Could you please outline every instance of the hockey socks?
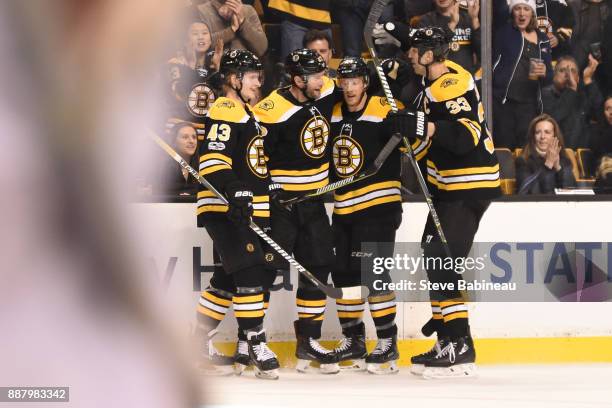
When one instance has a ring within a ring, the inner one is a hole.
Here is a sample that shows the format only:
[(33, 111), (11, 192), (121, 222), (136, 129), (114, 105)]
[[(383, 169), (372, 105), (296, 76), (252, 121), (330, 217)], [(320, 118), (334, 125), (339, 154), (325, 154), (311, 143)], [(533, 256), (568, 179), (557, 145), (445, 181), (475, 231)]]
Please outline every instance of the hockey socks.
[(395, 292), (387, 293), (368, 297), (369, 310), (376, 328), (378, 339), (389, 338), (397, 334), (397, 328), (395, 324), (396, 309), (395, 296)]
[(197, 318), (199, 325), (206, 326), (210, 330), (215, 329), (224, 318), (228, 310), (232, 303), (232, 294), (225, 291), (209, 287), (205, 291), (201, 292), (200, 298), (197, 307)]

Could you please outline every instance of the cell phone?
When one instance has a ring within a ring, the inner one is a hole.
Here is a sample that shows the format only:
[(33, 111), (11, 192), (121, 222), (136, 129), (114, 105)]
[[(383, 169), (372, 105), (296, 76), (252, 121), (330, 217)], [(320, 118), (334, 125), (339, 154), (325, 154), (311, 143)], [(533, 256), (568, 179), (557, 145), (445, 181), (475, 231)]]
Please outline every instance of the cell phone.
[(589, 46), (591, 55), (599, 62), (601, 62), (602, 55), (601, 48), (601, 44), (602, 43), (599, 42), (595, 43), (591, 43)]

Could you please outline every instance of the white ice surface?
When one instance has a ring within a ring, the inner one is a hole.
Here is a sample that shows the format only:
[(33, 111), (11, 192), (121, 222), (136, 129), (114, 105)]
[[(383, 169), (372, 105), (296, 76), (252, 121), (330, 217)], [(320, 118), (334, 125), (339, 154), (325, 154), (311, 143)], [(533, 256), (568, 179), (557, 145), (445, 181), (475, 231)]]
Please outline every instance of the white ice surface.
[(425, 380), (410, 374), (408, 368), (402, 367), (398, 375), (375, 376), (365, 373), (345, 372), (335, 375), (300, 374), (288, 369), (281, 370), (279, 380), (275, 381), (256, 379), (250, 370), (240, 377), (206, 378), (206, 394), (209, 404), (205, 407), (218, 408), (244, 407), (249, 408), (278, 407), (339, 408), (377, 407), (434, 408), (504, 408), (508, 407), (527, 408), (579, 408), (612, 407), (612, 364), (583, 364), (571, 365), (480, 366), (478, 378), (447, 379), (443, 380)]

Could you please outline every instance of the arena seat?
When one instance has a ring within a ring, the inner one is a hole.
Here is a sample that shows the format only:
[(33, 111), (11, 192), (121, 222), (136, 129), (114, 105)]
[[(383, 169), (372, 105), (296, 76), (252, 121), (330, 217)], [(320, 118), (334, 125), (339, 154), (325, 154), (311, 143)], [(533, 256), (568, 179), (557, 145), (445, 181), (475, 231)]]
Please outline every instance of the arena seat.
[(513, 153), (512, 153), (510, 149), (504, 148), (496, 148), (495, 153), (500, 165), (500, 172), (501, 190), (504, 195), (511, 195), (515, 193), (516, 183), (516, 171)]

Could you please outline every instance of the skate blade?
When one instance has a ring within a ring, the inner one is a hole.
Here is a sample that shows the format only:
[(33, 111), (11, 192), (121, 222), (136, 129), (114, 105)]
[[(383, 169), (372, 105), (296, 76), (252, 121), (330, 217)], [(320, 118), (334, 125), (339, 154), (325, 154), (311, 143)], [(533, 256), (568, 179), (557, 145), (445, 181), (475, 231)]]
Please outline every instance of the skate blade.
[(365, 371), (366, 369), (366, 364), (364, 359), (359, 359), (355, 360), (348, 360), (342, 361), (339, 363), (339, 367), (341, 371)]
[(249, 367), (245, 365), (240, 363), (235, 363), (233, 368), (235, 376), (239, 376)]
[(410, 370), (411, 373), (418, 376), (422, 376), (425, 369), (425, 368), (424, 364), (412, 364)]
[(301, 373), (310, 374), (337, 374), (340, 370), (338, 363), (326, 364), (319, 364), (313, 361), (309, 360), (298, 359), (296, 370)]
[(377, 364), (371, 363), (367, 364), (367, 371), (371, 374), (380, 375), (395, 374), (399, 372), (396, 360), (394, 360), (381, 364)]
[(266, 380), (278, 380), (279, 378), (278, 369), (274, 369), (265, 371), (259, 370), (256, 366), (254, 367), (255, 371), (255, 376), (258, 378)]
[(477, 375), (476, 366), (474, 363), (470, 363), (466, 364), (461, 364), (449, 367), (426, 367), (422, 374), (423, 378), (428, 379), (460, 378), (474, 377)]
[(216, 377), (230, 376), (234, 374), (234, 367), (231, 365), (223, 366), (203, 365), (205, 366), (200, 365), (199, 370), (200, 374), (204, 376), (218, 376)]

